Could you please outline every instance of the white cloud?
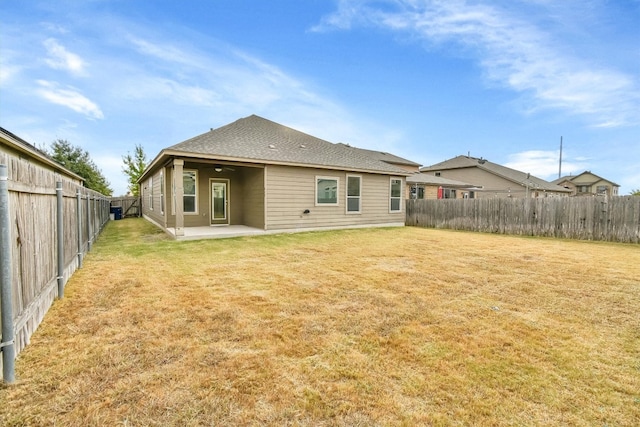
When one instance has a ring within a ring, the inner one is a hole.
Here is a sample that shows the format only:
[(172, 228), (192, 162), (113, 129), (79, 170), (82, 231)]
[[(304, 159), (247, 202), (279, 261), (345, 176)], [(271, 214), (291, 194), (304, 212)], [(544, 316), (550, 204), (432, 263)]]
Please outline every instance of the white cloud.
[(572, 47), (563, 45), (553, 31), (531, 22), (527, 16), (516, 16), (514, 12), (489, 4), (459, 0), (391, 0), (385, 1), (341, 0), (335, 13), (325, 17), (313, 30), (324, 31), (332, 28), (347, 29), (354, 24), (371, 25), (399, 32), (406, 32), (434, 44), (454, 43), (464, 48), (466, 53), (479, 56), (479, 61), (488, 79), (506, 86), (531, 98), (532, 111), (543, 108), (561, 109), (570, 113), (585, 116), (598, 127), (612, 127), (640, 124), (640, 83), (638, 77), (596, 64), (600, 59), (588, 60), (574, 56), (569, 52)]
[[(513, 169), (529, 173), (540, 178), (552, 180), (558, 178), (559, 166), (559, 151), (532, 150), (508, 155), (509, 160), (504, 165)], [(579, 173), (587, 169), (588, 163), (581, 158), (569, 158), (563, 152), (562, 169), (562, 176)]]
[(85, 61), (78, 55), (71, 52), (67, 51), (65, 47), (58, 43), (59, 42), (51, 37), (43, 42), (44, 45), (47, 51), (48, 57), (44, 60), (51, 68), (65, 70), (71, 72), (72, 74), (80, 76), (85, 75)]
[(41, 86), (35, 92), (48, 101), (55, 104), (64, 106), (84, 115), (90, 118), (103, 119), (104, 115), (100, 108), (93, 102), (73, 88), (60, 88), (57, 83), (38, 79), (37, 83)]

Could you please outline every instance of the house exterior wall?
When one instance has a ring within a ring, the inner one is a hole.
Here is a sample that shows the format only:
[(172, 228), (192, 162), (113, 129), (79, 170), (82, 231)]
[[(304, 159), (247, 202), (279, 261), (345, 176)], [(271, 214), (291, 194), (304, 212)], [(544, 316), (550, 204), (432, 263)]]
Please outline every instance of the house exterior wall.
[(612, 185), (612, 183), (597, 176), (590, 173), (584, 173), (571, 179), (571, 183), (575, 186), (576, 190), (575, 194), (579, 196), (600, 194), (617, 195), (617, 187)]
[[(464, 182), (473, 182), (483, 186), (483, 191), (474, 193), (476, 198), (499, 197), (524, 197), (526, 192), (525, 188), (513, 182), (490, 173), (476, 167), (470, 168), (463, 168), (439, 171), (441, 177)], [(427, 172), (433, 174), (436, 172)]]
[[(361, 226), (381, 224), (404, 224), (404, 177), (392, 177), (401, 180), (400, 202), (400, 211), (390, 213), (390, 193), (391, 177), (387, 175), (356, 173), (297, 167), (268, 165), (265, 170), (266, 204), (266, 230), (277, 230), (311, 228)], [(316, 177), (338, 178), (337, 205), (316, 205)], [(361, 177), (361, 213), (347, 213), (346, 204), (346, 195), (347, 175), (356, 175)], [(310, 212), (305, 214), (305, 209)]]
[[(543, 197), (546, 195), (559, 195), (564, 196), (568, 194), (561, 192), (538, 190), (532, 186), (528, 189), (524, 186), (476, 167), (471, 167), (467, 168), (462, 168), (438, 171), (441, 177), (466, 182), (472, 182), (482, 186), (482, 191), (478, 191), (474, 193), (475, 198), (512, 197), (526, 197), (528, 191), (530, 197)], [(435, 174), (435, 171), (424, 172), (425, 173)]]
[[(211, 224), (211, 206), (210, 185), (212, 179), (228, 181), (228, 209), (230, 225), (240, 224), (258, 228), (264, 228), (264, 189), (263, 168), (252, 168), (234, 167), (234, 171), (225, 169), (221, 172), (216, 172), (213, 164), (202, 164), (185, 162), (183, 171), (197, 171), (197, 184), (196, 213), (184, 213), (184, 227), (190, 227), (207, 226)], [(142, 183), (142, 213), (151, 220), (162, 226), (171, 228), (175, 227), (175, 209), (173, 205), (172, 167), (166, 167), (156, 171)], [(164, 197), (161, 197), (160, 175), (163, 170), (164, 188)], [(153, 209), (151, 205), (149, 195), (152, 190), (153, 197)], [(164, 202), (164, 209), (160, 209), (161, 198)]]
[(264, 195), (265, 193), (264, 168), (247, 168), (243, 170), (243, 192), (241, 196), (242, 204), (242, 224), (252, 227), (264, 229), (265, 225), (265, 199)]
[[(154, 174), (143, 182), (141, 186), (141, 191), (142, 213), (158, 224), (166, 227), (166, 207), (162, 208), (161, 205), (161, 189), (160, 180), (161, 172), (166, 168), (162, 168), (154, 172)], [(166, 199), (166, 172), (164, 172), (165, 184), (165, 201)], [(151, 200), (153, 201), (153, 205), (151, 204)]]

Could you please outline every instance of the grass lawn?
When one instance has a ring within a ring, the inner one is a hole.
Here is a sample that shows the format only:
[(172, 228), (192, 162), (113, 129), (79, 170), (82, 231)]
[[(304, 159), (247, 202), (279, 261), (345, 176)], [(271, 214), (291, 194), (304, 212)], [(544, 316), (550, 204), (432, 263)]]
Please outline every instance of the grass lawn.
[(640, 245), (518, 237), (415, 228), (355, 230), (181, 242), (171, 241), (144, 220), (111, 221), (83, 265), (67, 284), (64, 300), (57, 300), (17, 362), (17, 384), (0, 388), (0, 425), (148, 426), (247, 425), (479, 425), (492, 426), (525, 425), (640, 426)]

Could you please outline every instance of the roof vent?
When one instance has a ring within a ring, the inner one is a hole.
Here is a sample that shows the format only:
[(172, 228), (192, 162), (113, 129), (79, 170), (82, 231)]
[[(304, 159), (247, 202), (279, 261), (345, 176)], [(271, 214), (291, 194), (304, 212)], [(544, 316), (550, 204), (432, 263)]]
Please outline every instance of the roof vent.
[(484, 159), (481, 157), (478, 161), (479, 164), (483, 164), (486, 163), (486, 159)]
[(302, 144), (301, 144), (300, 143), (299, 148), (304, 148), (302, 149), (306, 148), (306, 145)]
[(276, 146), (273, 144), (269, 144), (268, 147), (270, 149), (276, 149)]

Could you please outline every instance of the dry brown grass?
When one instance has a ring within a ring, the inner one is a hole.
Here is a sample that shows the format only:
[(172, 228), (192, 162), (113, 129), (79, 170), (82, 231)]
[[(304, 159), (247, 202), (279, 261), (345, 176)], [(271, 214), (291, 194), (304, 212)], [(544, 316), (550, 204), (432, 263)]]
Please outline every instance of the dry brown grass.
[(18, 384), (0, 389), (0, 422), (4, 425), (145, 426), (250, 425), (640, 425), (640, 246), (633, 245), (539, 239), (412, 228), (344, 231), (187, 242), (171, 242), (142, 220), (112, 221), (84, 265), (67, 285), (64, 300), (57, 301), (17, 362)]

